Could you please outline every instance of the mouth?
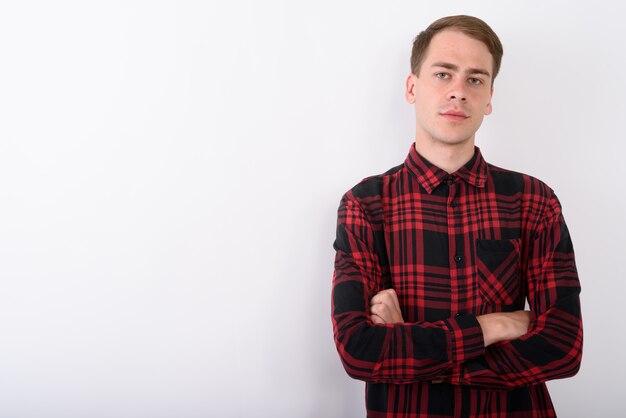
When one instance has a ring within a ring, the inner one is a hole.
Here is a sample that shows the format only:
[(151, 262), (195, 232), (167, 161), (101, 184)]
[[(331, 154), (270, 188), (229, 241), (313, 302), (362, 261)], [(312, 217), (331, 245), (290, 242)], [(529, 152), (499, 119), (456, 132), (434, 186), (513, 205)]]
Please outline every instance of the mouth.
[(439, 114), (448, 120), (453, 121), (462, 121), (470, 117), (465, 113), (461, 111), (453, 110), (448, 110), (444, 112), (442, 112)]

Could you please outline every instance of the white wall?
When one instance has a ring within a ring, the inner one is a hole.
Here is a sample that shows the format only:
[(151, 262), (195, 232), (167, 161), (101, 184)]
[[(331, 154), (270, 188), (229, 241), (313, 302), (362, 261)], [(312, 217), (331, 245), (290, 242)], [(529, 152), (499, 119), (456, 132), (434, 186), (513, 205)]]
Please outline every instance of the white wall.
[(563, 417), (616, 417), (623, 408), (620, 389), (625, 371), (623, 319), (625, 227), (623, 221), (626, 94), (623, 72), (626, 65), (623, 30), (624, 3), (595, 1), (508, 2), (288, 1), (58, 1), (2, 2), (0, 9), (0, 417), (363, 417), (363, 383), (350, 380), (342, 369), (332, 341), (330, 298), (336, 210), (341, 194), (367, 175), (379, 173), (402, 162), (411, 144), (414, 124), (411, 107), (402, 100), (412, 38), (438, 16), (463, 13), (482, 17), (497, 31), (505, 46), (503, 69), (496, 83), (494, 111), (478, 134), (478, 144), (489, 162), (537, 176), (552, 186), (560, 197), (577, 252), (585, 326), (585, 355), (578, 377), (549, 384), (558, 410)]

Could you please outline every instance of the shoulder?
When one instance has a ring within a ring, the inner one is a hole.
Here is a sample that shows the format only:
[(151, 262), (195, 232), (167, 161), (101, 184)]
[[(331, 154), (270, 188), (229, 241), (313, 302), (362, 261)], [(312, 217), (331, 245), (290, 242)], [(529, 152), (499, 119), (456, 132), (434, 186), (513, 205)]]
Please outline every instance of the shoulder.
[(521, 193), (523, 198), (542, 199), (550, 200), (554, 197), (554, 190), (544, 182), (536, 177), (527, 174), (506, 169), (488, 163), (489, 176), (494, 188), (498, 194), (513, 195)]
[(562, 207), (553, 189), (543, 181), (533, 176), (527, 174), (506, 169), (489, 164), (488, 165), (490, 181), (497, 195), (509, 197), (521, 203), (522, 211), (526, 213), (530, 221), (538, 225), (551, 222), (560, 216)]
[(394, 177), (404, 168), (404, 164), (396, 166), (381, 174), (366, 177), (349, 190), (346, 194), (349, 194), (353, 196), (357, 199), (365, 199), (380, 196), (382, 195), (383, 187), (384, 183), (392, 177)]
[(360, 206), (364, 211), (369, 212), (375, 211), (381, 205), (385, 184), (389, 184), (390, 181), (404, 171), (404, 163), (392, 168), (381, 174), (370, 176), (363, 179), (344, 194), (341, 200), (341, 206)]

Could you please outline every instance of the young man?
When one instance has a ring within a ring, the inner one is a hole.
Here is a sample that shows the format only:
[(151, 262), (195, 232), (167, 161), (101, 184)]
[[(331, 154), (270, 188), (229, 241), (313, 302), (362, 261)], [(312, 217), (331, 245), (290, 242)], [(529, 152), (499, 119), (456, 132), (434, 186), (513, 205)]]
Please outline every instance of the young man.
[[(580, 290), (571, 240), (554, 190), (535, 178), (487, 164), (473, 141), (484, 116), (492, 112), (493, 82), (498, 73), (503, 51), (497, 35), (482, 20), (465, 15), (440, 18), (414, 39), (410, 73), (406, 81), (406, 100), (415, 106), (416, 124), (415, 140), (404, 163), (383, 174), (367, 178), (344, 195), (339, 206), (332, 302), (332, 318), (337, 349), (348, 375), (366, 382), (367, 417), (555, 417), (555, 413), (545, 381), (572, 376), (579, 370), (582, 352), (582, 326), (579, 301)], [(524, 311), (526, 300), (530, 310)]]

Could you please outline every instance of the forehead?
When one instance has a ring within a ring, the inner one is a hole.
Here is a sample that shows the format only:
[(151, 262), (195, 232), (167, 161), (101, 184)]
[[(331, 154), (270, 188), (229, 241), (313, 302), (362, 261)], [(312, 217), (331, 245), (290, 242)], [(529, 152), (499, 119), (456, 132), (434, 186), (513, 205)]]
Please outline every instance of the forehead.
[(427, 49), (423, 62), (423, 66), (429, 66), (437, 62), (445, 62), (457, 65), (460, 67), (471, 67), (478, 68), (482, 67), (491, 71), (493, 67), (493, 58), (486, 45), (482, 42), (456, 30), (446, 29), (434, 35)]

